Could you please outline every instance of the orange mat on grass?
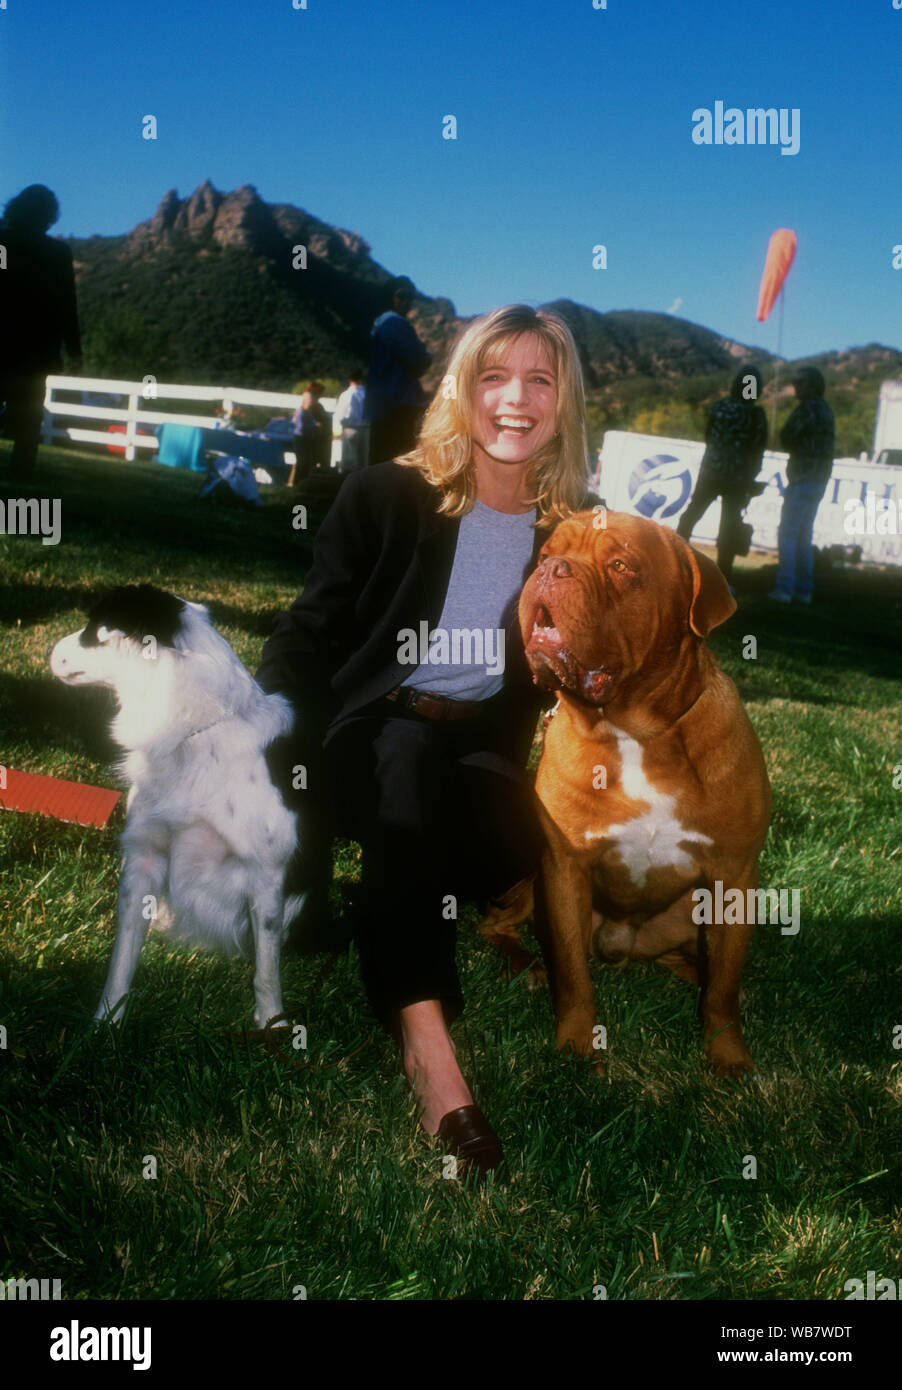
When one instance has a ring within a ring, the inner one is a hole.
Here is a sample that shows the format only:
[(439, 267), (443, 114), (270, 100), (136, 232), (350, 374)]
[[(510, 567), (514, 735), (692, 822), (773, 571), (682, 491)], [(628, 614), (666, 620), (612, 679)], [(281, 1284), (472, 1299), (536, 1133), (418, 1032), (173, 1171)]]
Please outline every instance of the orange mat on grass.
[(106, 826), (122, 792), (68, 781), (48, 776), (5, 769), (6, 786), (1, 786), (4, 779), (0, 774), (0, 809), (6, 809), (37, 813), (66, 822), (102, 827)]

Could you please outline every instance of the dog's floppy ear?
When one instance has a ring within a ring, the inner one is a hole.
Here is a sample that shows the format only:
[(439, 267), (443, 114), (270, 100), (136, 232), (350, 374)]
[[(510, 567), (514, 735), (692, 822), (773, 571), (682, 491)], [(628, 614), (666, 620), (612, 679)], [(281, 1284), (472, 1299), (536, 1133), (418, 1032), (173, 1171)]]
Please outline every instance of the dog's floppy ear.
[(95, 645), (106, 636), (117, 634), (141, 642), (146, 636), (153, 636), (160, 646), (172, 647), (182, 626), (182, 617), (185, 605), (182, 599), (148, 584), (117, 587), (95, 604), (89, 615), (82, 642), (84, 646)]
[(703, 554), (686, 545), (692, 577), (692, 594), (689, 616), (690, 627), (695, 634), (704, 637), (716, 627), (728, 619), (737, 610), (737, 605), (720, 570), (714, 562)]

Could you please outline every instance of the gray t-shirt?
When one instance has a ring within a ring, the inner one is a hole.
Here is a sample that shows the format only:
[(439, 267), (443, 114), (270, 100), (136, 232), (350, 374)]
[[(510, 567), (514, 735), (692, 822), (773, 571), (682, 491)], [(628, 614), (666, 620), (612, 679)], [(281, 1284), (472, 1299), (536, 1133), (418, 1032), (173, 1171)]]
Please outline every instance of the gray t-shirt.
[(463, 700), (484, 700), (495, 694), (502, 687), (505, 662), (505, 631), (515, 609), (533, 552), (535, 511), (519, 514), (500, 513), (477, 500), (471, 511), (461, 518), (455, 555), (447, 593), (438, 626), (429, 633), (424, 621), (418, 631), (399, 635), (399, 661), (415, 667), (401, 684)]

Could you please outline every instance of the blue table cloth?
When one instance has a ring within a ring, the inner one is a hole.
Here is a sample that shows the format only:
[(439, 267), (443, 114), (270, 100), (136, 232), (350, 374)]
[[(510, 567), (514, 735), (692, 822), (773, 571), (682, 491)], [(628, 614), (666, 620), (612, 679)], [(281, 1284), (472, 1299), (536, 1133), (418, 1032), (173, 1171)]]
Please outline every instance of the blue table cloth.
[(279, 468), (284, 465), (283, 452), (288, 443), (264, 437), (261, 433), (247, 434), (225, 429), (206, 428), (201, 430), (204, 449), (247, 459), (255, 465), (267, 468)]
[(166, 423), (158, 427), (158, 450), (152, 461), (169, 466), (197, 471), (207, 471), (206, 452), (210, 451), (248, 459), (254, 465), (276, 470), (284, 468), (283, 450), (291, 445), (289, 438), (283, 441), (257, 434), (245, 434), (230, 430)]
[(201, 471), (206, 471), (204, 432), (200, 427), (168, 423), (158, 426), (158, 450), (152, 461), (168, 466)]

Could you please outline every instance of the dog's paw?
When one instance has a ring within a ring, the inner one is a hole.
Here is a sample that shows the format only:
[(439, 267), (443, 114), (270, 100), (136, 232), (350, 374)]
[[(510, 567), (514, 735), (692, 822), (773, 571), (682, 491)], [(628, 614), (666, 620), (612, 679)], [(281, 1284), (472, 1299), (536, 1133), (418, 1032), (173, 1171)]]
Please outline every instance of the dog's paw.
[(571, 1052), (579, 1056), (592, 1058), (596, 1063), (599, 1059), (599, 1052), (594, 1045), (595, 1037), (592, 1024), (581, 1020), (564, 1020), (557, 1026), (556, 1043), (559, 1050)]
[(535, 991), (547, 989), (549, 984), (548, 975), (545, 965), (538, 961), (534, 961), (529, 969), (527, 981), (527, 986), (530, 991)]
[(745, 1075), (755, 1074), (755, 1063), (750, 1055), (746, 1054), (746, 1058), (742, 1061), (714, 1063), (715, 1071), (719, 1078), (730, 1078), (737, 1079)]
[(706, 1044), (706, 1049), (710, 1062), (719, 1078), (737, 1078), (747, 1073), (755, 1073), (755, 1064), (740, 1033), (737, 1037), (735, 1029), (729, 1028), (724, 1032), (719, 1033)]
[(294, 1026), (294, 1021), (288, 1014), (279, 1013), (264, 1017), (254, 1015), (254, 1031), (262, 1034), (272, 1031), (289, 1029)]
[(294, 1025), (293, 1021), (285, 1016), (277, 1016), (266, 1022), (261, 1026), (255, 1018), (254, 1026), (232, 1033), (236, 1042), (256, 1044), (277, 1048), (290, 1039)]
[(105, 1002), (100, 1005), (93, 1016), (92, 1027), (96, 1032), (110, 1027), (117, 1029), (121, 1027), (125, 1013), (125, 1003), (121, 1000), (114, 1010)]

